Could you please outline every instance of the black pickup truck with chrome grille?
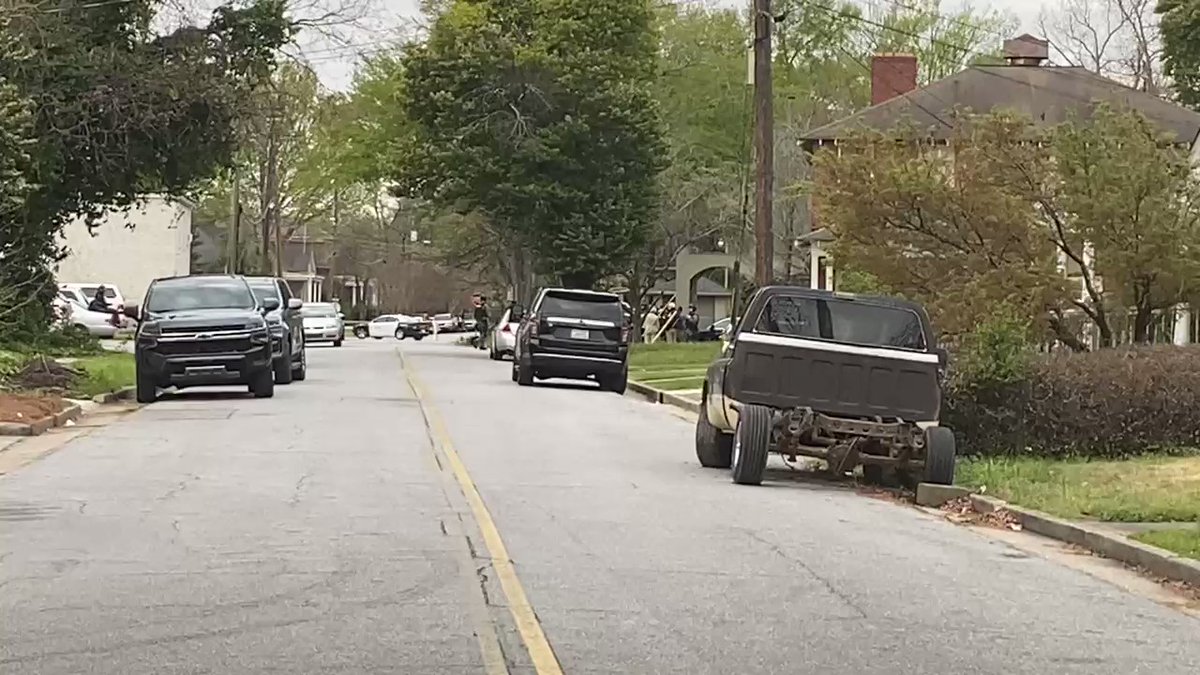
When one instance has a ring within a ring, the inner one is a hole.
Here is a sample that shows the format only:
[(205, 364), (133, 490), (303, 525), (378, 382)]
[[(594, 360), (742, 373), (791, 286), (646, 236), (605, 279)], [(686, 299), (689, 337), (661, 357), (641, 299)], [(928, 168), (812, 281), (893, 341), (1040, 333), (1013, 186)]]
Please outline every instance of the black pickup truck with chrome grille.
[(128, 305), (125, 312), (139, 322), (135, 340), (137, 401), (144, 403), (154, 402), (160, 388), (175, 387), (245, 385), (256, 398), (272, 397), (274, 392), (271, 337), (263, 314), (275, 308), (259, 305), (245, 279), (236, 276), (199, 275), (155, 280), (151, 285), (142, 306)]

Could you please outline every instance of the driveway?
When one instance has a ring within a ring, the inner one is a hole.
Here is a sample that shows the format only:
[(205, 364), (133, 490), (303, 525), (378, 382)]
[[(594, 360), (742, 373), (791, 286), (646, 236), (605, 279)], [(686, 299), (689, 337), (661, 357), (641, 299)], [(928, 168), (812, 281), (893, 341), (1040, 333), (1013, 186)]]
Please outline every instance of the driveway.
[[(660, 406), (572, 385), (520, 388), (509, 380), (508, 364), (452, 344), (349, 340), (343, 348), (312, 348), (308, 381), (279, 388), (272, 400), (199, 393), (165, 399), (0, 479), (0, 673), (554, 673), (545, 656), (567, 673), (997, 673), (1193, 674), (1200, 671), (1199, 621), (1085, 574), (917, 511), (825, 484), (783, 479), (758, 488), (733, 486), (724, 472), (703, 470), (694, 462), (691, 425)], [(423, 397), (428, 420), (407, 380), (397, 346)]]

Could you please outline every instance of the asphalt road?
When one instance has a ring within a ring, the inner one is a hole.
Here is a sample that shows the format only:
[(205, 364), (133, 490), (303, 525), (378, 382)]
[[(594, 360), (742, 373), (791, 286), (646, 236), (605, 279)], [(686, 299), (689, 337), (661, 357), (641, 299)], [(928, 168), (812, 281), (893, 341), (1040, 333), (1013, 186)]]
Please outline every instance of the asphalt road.
[[(483, 353), (443, 344), (398, 343), (370, 340), (311, 350), (309, 381), (279, 388), (273, 400), (200, 393), (169, 398), (79, 439), (0, 480), (0, 673), (554, 673), (532, 665), (547, 644), (564, 673), (817, 673), (1178, 674), (1200, 673), (1200, 621), (1066, 566), (917, 511), (823, 484), (781, 479), (759, 488), (733, 486), (725, 473), (701, 469), (693, 459), (691, 425), (664, 408), (571, 385), (519, 388), (509, 380), (508, 364), (491, 363)], [(490, 560), (500, 538), (513, 565)], [(430, 422), (405, 376), (415, 373)]]

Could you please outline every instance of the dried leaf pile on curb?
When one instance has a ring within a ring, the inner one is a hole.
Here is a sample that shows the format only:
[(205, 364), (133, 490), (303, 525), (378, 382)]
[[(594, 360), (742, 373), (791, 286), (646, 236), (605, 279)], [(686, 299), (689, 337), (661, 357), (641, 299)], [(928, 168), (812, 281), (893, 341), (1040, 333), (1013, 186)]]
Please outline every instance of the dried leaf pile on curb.
[(942, 505), (941, 510), (946, 513), (946, 518), (954, 523), (963, 524), (979, 525), (1022, 532), (1023, 528), (1018, 517), (1007, 509), (1001, 509), (988, 513), (981, 513), (976, 511), (969, 497), (960, 497), (949, 501)]

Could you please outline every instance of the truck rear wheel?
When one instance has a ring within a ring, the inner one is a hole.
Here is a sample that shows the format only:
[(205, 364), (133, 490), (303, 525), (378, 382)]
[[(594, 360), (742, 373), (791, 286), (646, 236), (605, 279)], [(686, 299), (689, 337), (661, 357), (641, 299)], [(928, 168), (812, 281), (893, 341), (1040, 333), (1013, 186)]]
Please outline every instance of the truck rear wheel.
[(720, 432), (709, 420), (703, 401), (697, 416), (697, 423), (695, 433), (695, 446), (697, 458), (703, 467), (727, 469), (731, 467), (734, 436)]
[(739, 412), (739, 419), (733, 442), (732, 463), (732, 478), (734, 483), (746, 485), (761, 485), (767, 461), (771, 431), (771, 409), (756, 405), (745, 405)]
[(932, 427), (926, 430), (926, 454), (924, 468), (924, 482), (945, 485), (953, 485), (955, 473), (956, 455), (956, 440), (951, 429), (944, 427)]

